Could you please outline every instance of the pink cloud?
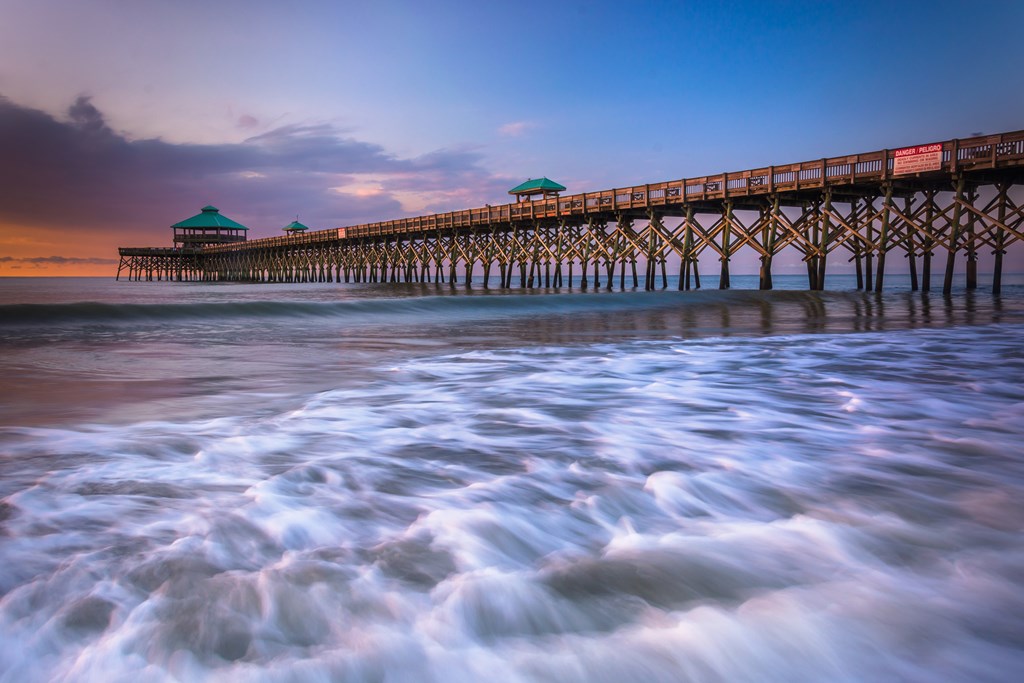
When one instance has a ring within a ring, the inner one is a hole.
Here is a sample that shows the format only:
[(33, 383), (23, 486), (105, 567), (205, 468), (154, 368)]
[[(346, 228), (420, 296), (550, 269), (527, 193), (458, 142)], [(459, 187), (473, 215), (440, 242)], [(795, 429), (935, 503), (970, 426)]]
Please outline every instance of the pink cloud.
[(500, 135), (511, 137), (518, 137), (530, 130), (536, 127), (536, 124), (526, 121), (519, 121), (507, 123), (499, 127), (498, 131)]
[(236, 124), (238, 128), (245, 129), (251, 129), (257, 127), (259, 123), (258, 119), (245, 113), (244, 115), (240, 116)]

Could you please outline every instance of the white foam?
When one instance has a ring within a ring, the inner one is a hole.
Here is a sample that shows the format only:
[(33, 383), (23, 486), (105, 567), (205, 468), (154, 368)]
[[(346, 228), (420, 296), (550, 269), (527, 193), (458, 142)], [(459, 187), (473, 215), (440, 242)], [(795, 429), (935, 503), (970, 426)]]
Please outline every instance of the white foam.
[(1012, 504), (1024, 495), (1020, 420), (1024, 393), (1004, 376), (1022, 368), (1008, 353), (1019, 333), (989, 329), (980, 344), (958, 329), (931, 332), (946, 357), (940, 367), (970, 367), (977, 378), (968, 396), (956, 371), (925, 394), (907, 377), (939, 377), (928, 356), (905, 353), (917, 333), (790, 339), (753, 342), (527, 348), (403, 361), (360, 383), (310, 394), (273, 410), (217, 418), (4, 432), (2, 554), (7, 565), (0, 602), (0, 681), (84, 680), (322, 680), (528, 681), (827, 680), (993, 680), (1021, 665), (1023, 518)]

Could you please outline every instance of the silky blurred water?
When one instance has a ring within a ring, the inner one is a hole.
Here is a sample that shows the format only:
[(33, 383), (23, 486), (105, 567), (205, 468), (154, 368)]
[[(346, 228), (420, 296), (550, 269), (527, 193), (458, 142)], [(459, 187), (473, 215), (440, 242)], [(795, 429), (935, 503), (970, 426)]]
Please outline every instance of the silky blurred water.
[(501, 292), (430, 286), (237, 285), (0, 279), (0, 681), (1017, 681), (1024, 670), (1024, 388), (1024, 286), (1010, 283), (999, 298), (978, 290), (944, 298), (895, 287), (880, 296), (852, 291), (806, 292), (791, 291)]

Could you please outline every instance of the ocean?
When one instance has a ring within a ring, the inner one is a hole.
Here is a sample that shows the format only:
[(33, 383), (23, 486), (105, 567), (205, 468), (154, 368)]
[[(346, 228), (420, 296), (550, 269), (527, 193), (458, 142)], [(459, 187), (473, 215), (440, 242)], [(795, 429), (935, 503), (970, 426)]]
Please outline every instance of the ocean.
[(480, 286), (114, 282), (112, 278), (0, 279), (0, 681), (266, 681), (583, 682), (774, 681), (1017, 681), (1024, 671), (1024, 277), (1009, 278), (998, 298), (985, 291), (921, 294), (891, 275), (882, 294), (854, 292), (852, 278), (831, 277), (828, 292), (802, 292), (806, 278), (776, 276), (777, 291), (756, 292), (756, 278), (734, 276), (732, 291), (483, 290)]

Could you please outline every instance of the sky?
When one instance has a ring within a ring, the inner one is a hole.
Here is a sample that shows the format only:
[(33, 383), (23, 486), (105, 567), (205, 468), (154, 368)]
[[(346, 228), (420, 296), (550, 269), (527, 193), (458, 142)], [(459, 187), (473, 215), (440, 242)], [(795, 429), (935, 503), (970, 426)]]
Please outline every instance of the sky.
[(119, 246), (170, 246), (172, 225), (210, 204), (250, 228), (249, 238), (276, 236), (295, 217), (314, 230), (508, 202), (507, 190), (528, 178), (548, 176), (575, 193), (1024, 129), (1024, 56), (1015, 37), (1024, 20), (1024, 1), (673, 2), (538, 2), (254, 0), (0, 0), (0, 275), (112, 275)]

